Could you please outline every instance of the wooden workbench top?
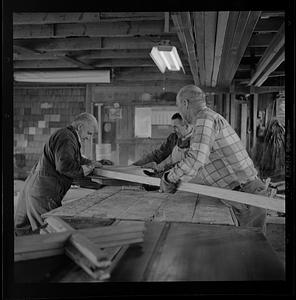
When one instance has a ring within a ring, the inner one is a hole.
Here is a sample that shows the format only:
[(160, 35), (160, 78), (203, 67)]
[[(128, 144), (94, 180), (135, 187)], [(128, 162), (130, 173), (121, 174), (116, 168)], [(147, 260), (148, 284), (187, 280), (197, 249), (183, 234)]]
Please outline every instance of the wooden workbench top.
[(42, 216), (45, 217), (50, 216), (71, 217), (75, 218), (80, 217), (90, 217), (98, 219), (135, 220), (161, 222), (180, 222), (197, 223), (214, 224), (235, 225), (236, 220), (231, 209), (216, 198), (179, 191), (174, 194), (159, 193), (158, 191), (146, 191), (136, 187), (106, 186), (80, 199), (66, 203), (62, 206)]

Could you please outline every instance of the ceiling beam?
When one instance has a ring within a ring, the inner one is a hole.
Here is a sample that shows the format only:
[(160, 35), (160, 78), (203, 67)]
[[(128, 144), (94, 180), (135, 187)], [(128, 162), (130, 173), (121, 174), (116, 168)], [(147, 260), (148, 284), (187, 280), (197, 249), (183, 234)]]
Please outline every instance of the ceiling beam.
[(215, 43), (216, 36), (217, 20), (217, 12), (205, 12), (205, 38), (204, 43), (205, 51), (204, 49), (205, 61), (205, 85), (207, 86), (211, 86), (212, 82), (212, 76), (214, 63)]
[(117, 13), (112, 13), (96, 12), (92, 13), (78, 12), (76, 13), (13, 13), (13, 24), (18, 25), (34, 24), (38, 24), (75, 23), (89, 23), (106, 22), (138, 20), (141, 21), (164, 20), (163, 12), (137, 12), (129, 13), (125, 12)]
[(17, 39), (13, 41), (15, 45), (24, 46), (28, 46), (35, 49), (35, 50), (47, 52), (52, 51), (72, 51), (93, 50), (108, 49), (112, 50), (119, 49), (150, 49), (163, 39), (171, 41), (172, 45), (179, 46), (179, 40), (174, 36), (157, 36), (152, 38), (148, 37), (128, 37), (124, 38), (122, 37), (114, 38), (116, 37), (93, 38), (81, 37), (73, 38), (45, 39), (21, 40)]
[[(42, 60), (36, 61), (38, 60), (16, 61), (14, 63), (14, 68), (20, 68), (24, 69), (35, 68), (73, 68), (78, 66), (81, 67), (81, 65), (78, 65), (79, 63), (74, 64), (73, 58), (67, 57), (65, 61), (63, 61), (63, 57), (59, 57), (59, 59), (55, 60)], [(91, 66), (98, 68), (102, 68), (102, 67), (106, 68), (125, 67), (155, 67), (156, 70), (157, 67), (151, 58), (147, 59), (129, 59), (131, 60), (123, 59), (104, 59), (92, 62)], [(186, 62), (184, 62), (184, 66), (187, 66)]]
[(272, 40), (275, 34), (276, 33), (265, 33), (259, 34), (261, 33), (255, 34), (257, 33), (253, 34), (248, 45), (248, 47), (268, 47), (268, 46)]
[(269, 75), (270, 74), (277, 69), (277, 68), (285, 59), (285, 50), (284, 45), (277, 53), (273, 58), (268, 65), (261, 74), (259, 78), (256, 82), (255, 85), (255, 86), (260, 87), (267, 79)]
[(194, 30), (197, 55), (197, 59), (198, 69), (200, 81), (202, 85), (205, 85), (205, 61), (204, 56), (205, 58), (204, 49), (205, 29), (204, 16), (204, 12), (193, 12)]
[(173, 26), (171, 26), (170, 31), (164, 32), (164, 21), (143, 22), (137, 21), (136, 22), (92, 23), (55, 24), (39, 25), (13, 25), (13, 39), (55, 38), (76, 37), (78, 36), (83, 37), (126, 37), (152, 35), (158, 35), (167, 34), (165, 35), (175, 34), (175, 30)]
[(254, 32), (277, 32), (281, 26), (284, 20), (283, 18), (271, 18), (265, 19), (260, 18), (257, 23), (254, 29)]
[(174, 24), (178, 31), (180, 36), (182, 34), (184, 38), (179, 42), (185, 42), (186, 51), (190, 67), (194, 82), (197, 85), (199, 85), (200, 81), (198, 74), (198, 66), (197, 66), (195, 50), (194, 45), (194, 41), (192, 29), (192, 26), (189, 12), (181, 12), (178, 14), (173, 14), (172, 17)]
[(246, 18), (246, 20), (243, 16), (242, 21), (246, 23), (245, 24), (241, 33), (241, 35), (237, 44), (235, 45), (233, 44), (234, 47), (231, 50), (234, 55), (231, 60), (229, 71), (226, 75), (225, 81), (226, 85), (229, 85), (233, 79), (241, 61), (244, 53), (250, 40), (251, 36), (261, 14), (261, 11), (250, 11)]
[(261, 17), (262, 18), (278, 17), (283, 17), (285, 16), (285, 12), (283, 11), (263, 11)]
[(78, 59), (71, 57), (67, 55), (62, 55), (64, 56), (57, 56), (63, 60), (67, 61), (77, 66), (82, 69), (94, 69), (94, 67), (81, 61)]
[(216, 40), (215, 47), (214, 62), (211, 86), (215, 87), (217, 83), (217, 78), (221, 60), (223, 46), (224, 44), (226, 29), (229, 16), (229, 11), (224, 11), (226, 12), (219, 12), (218, 15), (217, 27)]
[(249, 83), (249, 85), (252, 85), (273, 58), (283, 46), (285, 43), (285, 27), (283, 23), (281, 27), (281, 28), (271, 41), (268, 47), (259, 61), (256, 70)]
[(217, 78), (217, 86), (225, 86), (224, 82), (225, 78), (226, 69), (228, 68), (229, 60), (228, 58), (230, 54), (232, 41), (235, 30), (239, 15), (239, 11), (230, 11), (229, 14), (226, 30), (224, 41), (224, 47), (223, 45), (221, 60)]

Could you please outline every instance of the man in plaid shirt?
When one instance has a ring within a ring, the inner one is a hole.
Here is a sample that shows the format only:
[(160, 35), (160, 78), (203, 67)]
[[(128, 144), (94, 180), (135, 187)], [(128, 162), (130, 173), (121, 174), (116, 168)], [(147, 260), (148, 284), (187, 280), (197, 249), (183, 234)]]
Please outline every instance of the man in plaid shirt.
[[(204, 184), (224, 188), (253, 193), (264, 194), (266, 191), (265, 185), (257, 176), (257, 172), (252, 161), (237, 134), (229, 124), (223, 117), (206, 106), (205, 95), (201, 89), (194, 85), (189, 85), (182, 88), (178, 93), (176, 102), (179, 110), (185, 120), (194, 127), (190, 142), (190, 147), (186, 153), (184, 159), (177, 163), (174, 167), (164, 174), (161, 180), (161, 191), (172, 193), (176, 191), (178, 183), (181, 181), (187, 182), (193, 180), (198, 174), (202, 179)], [(266, 209), (225, 201), (232, 206), (234, 211), (241, 226), (250, 226), (259, 227), (265, 230)]]

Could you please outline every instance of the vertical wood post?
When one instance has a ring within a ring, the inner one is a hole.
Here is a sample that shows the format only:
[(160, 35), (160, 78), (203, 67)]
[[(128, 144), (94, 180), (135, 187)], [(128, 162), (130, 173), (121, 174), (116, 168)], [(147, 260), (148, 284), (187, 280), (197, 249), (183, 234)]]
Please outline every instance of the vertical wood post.
[[(86, 97), (85, 102), (86, 112), (93, 114), (93, 107), (92, 103), (93, 97), (93, 84), (87, 84), (86, 87)], [(93, 146), (93, 139), (92, 139), (88, 141), (87, 141), (84, 146), (84, 154), (87, 158), (92, 159), (94, 159)]]
[(225, 106), (224, 104), (225, 110), (224, 110), (225, 112), (225, 118), (229, 123), (230, 121), (230, 96), (229, 94), (225, 94), (224, 102)]
[(215, 96), (217, 105), (216, 107), (217, 111), (219, 114), (223, 114), (223, 94), (219, 94)]
[(253, 94), (253, 98), (252, 113), (253, 118), (252, 119), (252, 148), (253, 150), (256, 144), (256, 135), (257, 123), (258, 105), (258, 94)]
[(241, 106), (241, 117), (240, 132), (242, 144), (246, 147), (247, 145), (247, 103), (242, 103)]
[(236, 114), (235, 107), (235, 94), (230, 94), (230, 123), (233, 129), (235, 129), (235, 112)]

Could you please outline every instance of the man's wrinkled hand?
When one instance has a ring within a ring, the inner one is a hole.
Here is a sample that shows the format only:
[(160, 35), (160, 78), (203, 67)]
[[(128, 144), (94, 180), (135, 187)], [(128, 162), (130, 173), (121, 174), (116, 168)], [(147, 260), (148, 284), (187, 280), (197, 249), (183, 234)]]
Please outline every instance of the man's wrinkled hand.
[(174, 183), (169, 181), (167, 177), (167, 176), (169, 173), (170, 172), (165, 172), (167, 173), (164, 173), (161, 179), (160, 184), (160, 190), (158, 191), (166, 193), (170, 193), (174, 194), (176, 192), (179, 185), (178, 183)]
[(92, 161), (91, 166), (94, 168), (101, 168), (102, 167), (102, 163), (99, 161)]
[(115, 164), (111, 161), (107, 159), (103, 159), (99, 161), (102, 165), (113, 165)]

